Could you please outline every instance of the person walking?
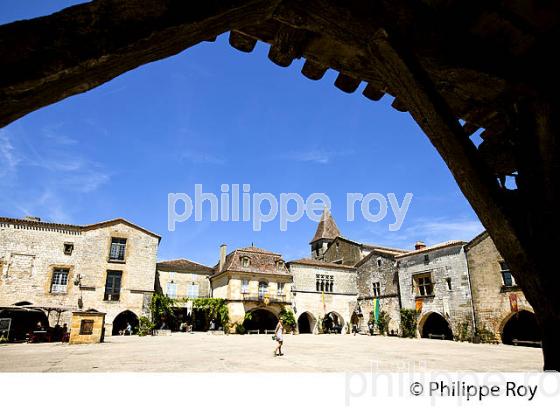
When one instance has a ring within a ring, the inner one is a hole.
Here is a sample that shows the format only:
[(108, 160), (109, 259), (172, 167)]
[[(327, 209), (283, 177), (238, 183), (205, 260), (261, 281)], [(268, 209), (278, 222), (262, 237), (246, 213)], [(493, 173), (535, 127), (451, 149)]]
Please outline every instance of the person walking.
[(283, 343), (283, 337), (284, 329), (282, 320), (280, 319), (276, 327), (275, 332), (275, 341), (277, 342), (277, 346), (274, 351), (274, 356), (283, 356), (283, 354), (281, 350)]

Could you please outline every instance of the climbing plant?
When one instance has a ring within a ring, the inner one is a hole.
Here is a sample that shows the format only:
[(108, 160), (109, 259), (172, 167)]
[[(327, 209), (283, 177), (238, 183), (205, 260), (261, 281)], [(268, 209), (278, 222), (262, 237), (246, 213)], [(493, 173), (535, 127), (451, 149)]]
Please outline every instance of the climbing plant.
[(418, 312), (413, 309), (404, 309), (404, 308), (400, 310), (401, 322), (401, 329), (402, 337), (412, 338), (416, 337), (417, 326)]
[(206, 310), (208, 314), (208, 319), (217, 321), (221, 324), (223, 328), (226, 333), (228, 332), (230, 327), (229, 318), (229, 313), (227, 305), (225, 299), (219, 298), (197, 298), (192, 300), (193, 309), (199, 309)]
[(139, 321), (137, 332), (138, 336), (143, 336), (150, 335), (155, 326), (155, 325), (149, 318), (145, 316), (140, 316)]
[(150, 304), (150, 309), (152, 320), (155, 324), (159, 324), (163, 321), (175, 318), (175, 314), (173, 309), (176, 305), (176, 301), (173, 299), (165, 295), (159, 293), (155, 293), (152, 298)]
[(376, 324), (378, 330), (381, 335), (386, 335), (388, 331), (389, 324), (390, 318), (387, 312), (383, 310), (379, 312), (379, 316)]
[(286, 310), (283, 306), (280, 312), (279, 317), (283, 322), (284, 325), (289, 327), (294, 330), (296, 326), (296, 322), (295, 317), (292, 311), (290, 310)]

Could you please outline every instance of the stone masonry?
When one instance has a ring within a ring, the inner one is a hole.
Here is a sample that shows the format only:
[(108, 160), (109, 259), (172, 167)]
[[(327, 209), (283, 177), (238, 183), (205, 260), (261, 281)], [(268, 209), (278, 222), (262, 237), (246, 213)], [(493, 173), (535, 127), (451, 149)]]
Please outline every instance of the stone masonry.
[[(37, 307), (62, 310), (61, 316), (50, 315), (50, 324), (70, 322), (71, 311), (93, 309), (106, 313), (106, 336), (112, 335), (112, 322), (119, 313), (128, 310), (139, 316), (147, 313), (149, 301), (153, 293), (157, 252), (160, 237), (123, 219), (117, 219), (92, 225), (80, 226), (49, 223), (33, 220), (0, 218), (0, 257), (2, 269), (0, 273), (0, 306), (8, 306), (23, 302)], [(118, 300), (105, 300), (105, 289), (108, 271), (121, 271), (120, 296)], [(112, 238), (126, 239), (124, 261), (110, 260), (109, 256)], [(58, 269), (68, 269), (67, 286), (53, 287), (53, 272)]]

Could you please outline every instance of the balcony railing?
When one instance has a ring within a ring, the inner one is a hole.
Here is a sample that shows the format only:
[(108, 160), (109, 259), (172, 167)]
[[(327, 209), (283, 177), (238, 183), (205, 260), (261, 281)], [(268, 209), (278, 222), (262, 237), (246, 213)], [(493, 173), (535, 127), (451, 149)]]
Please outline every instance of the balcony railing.
[(261, 302), (266, 303), (268, 300), (268, 303), (287, 303), (287, 296), (284, 294), (273, 294), (251, 293), (242, 293), (242, 298), (244, 301), (248, 301)]

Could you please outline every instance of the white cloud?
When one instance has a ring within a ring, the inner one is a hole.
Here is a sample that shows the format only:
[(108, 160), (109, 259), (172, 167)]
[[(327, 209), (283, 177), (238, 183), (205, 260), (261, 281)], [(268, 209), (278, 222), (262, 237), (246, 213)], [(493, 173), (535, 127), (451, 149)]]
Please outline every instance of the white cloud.
[(484, 230), (484, 228), (478, 219), (460, 217), (455, 219), (447, 217), (430, 219), (420, 218), (409, 222), (405, 221), (403, 228), (395, 232), (390, 232), (380, 223), (367, 226), (369, 233), (360, 235), (356, 240), (381, 245), (391, 246), (406, 249), (412, 249), (416, 241), (424, 241), (428, 246), (452, 240), (458, 240), (469, 241)]
[(0, 130), (0, 177), (4, 179), (5, 178), (12, 176), (17, 172), (17, 166), (21, 163), (21, 159), (18, 154), (12, 142), (10, 135), (4, 130)]
[(285, 159), (301, 162), (310, 162), (320, 164), (327, 164), (331, 162), (334, 158), (344, 156), (350, 155), (354, 152), (350, 151), (330, 151), (320, 148), (305, 151), (295, 152), (289, 153), (282, 157)]

